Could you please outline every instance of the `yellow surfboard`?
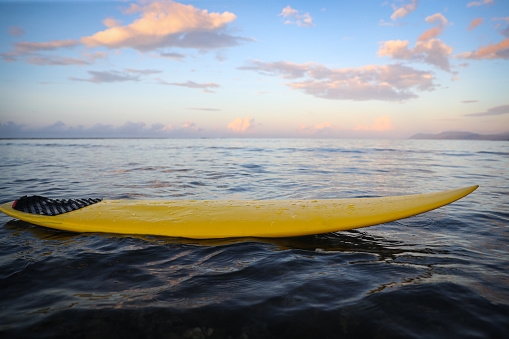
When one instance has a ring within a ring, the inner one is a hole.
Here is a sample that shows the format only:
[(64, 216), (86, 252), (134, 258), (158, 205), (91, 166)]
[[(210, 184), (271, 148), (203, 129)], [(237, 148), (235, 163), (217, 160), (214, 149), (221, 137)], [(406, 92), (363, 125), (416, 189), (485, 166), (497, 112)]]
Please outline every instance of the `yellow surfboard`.
[(365, 227), (402, 219), (435, 209), (453, 202), (473, 192), (478, 186), (469, 187), (440, 192), (390, 197), (311, 200), (227, 200), (210, 201), (190, 200), (105, 200), (68, 212), (52, 216), (24, 212), (13, 208), (13, 202), (0, 205), (0, 211), (10, 216), (30, 223), (55, 229), (78, 232), (97, 232), (125, 234), (155, 235), (201, 239), (239, 237), (287, 237), (326, 233)]

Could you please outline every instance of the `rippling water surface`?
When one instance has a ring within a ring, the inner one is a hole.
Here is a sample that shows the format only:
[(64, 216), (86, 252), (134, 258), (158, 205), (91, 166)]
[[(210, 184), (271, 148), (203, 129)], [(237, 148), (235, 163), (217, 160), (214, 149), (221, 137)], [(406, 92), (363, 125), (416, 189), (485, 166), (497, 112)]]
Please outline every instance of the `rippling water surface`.
[(48, 229), (0, 215), (0, 337), (56, 337), (275, 338), (456, 337), (501, 338), (509, 334), (509, 142), (487, 141), (347, 140), (232, 140), (129, 140), (0, 140), (0, 204), (34, 193), (52, 198), (102, 197), (108, 199), (305, 199), (371, 197), (431, 192), (479, 184), (480, 188), (467, 197), (448, 206), (404, 220), (351, 231), (304, 237), (272, 239), (244, 238), (217, 240), (195, 240), (148, 236), (70, 233)]

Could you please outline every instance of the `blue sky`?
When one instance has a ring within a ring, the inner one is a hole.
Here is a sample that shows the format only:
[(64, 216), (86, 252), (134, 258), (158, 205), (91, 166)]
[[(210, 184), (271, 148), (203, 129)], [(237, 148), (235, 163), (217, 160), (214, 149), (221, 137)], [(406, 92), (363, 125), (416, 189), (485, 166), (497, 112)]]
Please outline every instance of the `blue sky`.
[(409, 0), (373, 1), (204, 1), (0, 1), (0, 137), (26, 136), (69, 137), (141, 136), (146, 137), (274, 137), (405, 138), (417, 132), (436, 133), (453, 129), (488, 134), (509, 131), (509, 2), (500, 0), (456, 1)]

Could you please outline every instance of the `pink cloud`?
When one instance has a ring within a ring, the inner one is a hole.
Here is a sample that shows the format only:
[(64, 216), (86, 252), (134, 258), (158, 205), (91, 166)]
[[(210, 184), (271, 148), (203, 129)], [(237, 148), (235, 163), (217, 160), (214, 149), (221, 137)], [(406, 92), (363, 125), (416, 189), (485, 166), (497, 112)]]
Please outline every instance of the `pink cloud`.
[(103, 20), (103, 24), (107, 27), (111, 28), (112, 27), (120, 26), (121, 24), (121, 22), (113, 18), (107, 18)]
[(227, 47), (239, 44), (244, 38), (234, 37), (226, 33), (224, 29), (227, 24), (235, 20), (236, 16), (231, 12), (215, 13), (210, 13), (206, 10), (201, 10), (191, 5), (186, 5), (171, 1), (154, 1), (141, 4), (132, 4), (124, 13), (129, 14), (141, 13), (141, 17), (130, 24), (123, 26), (116, 25), (103, 31), (98, 32), (91, 36), (84, 37), (80, 40), (89, 47), (103, 46), (110, 48), (132, 48), (144, 52), (165, 47), (173, 47), (206, 49)]
[(470, 59), (475, 59), (479, 60), (484, 59), (509, 59), (509, 38), (506, 38), (497, 44), (490, 44), (486, 46), (482, 46), (476, 50), (471, 52), (465, 52), (454, 56), (455, 57)]
[(478, 6), (485, 5), (489, 5), (493, 4), (493, 0), (486, 0), (482, 1), (473, 1), (468, 3), (467, 6), (468, 7)]
[(280, 14), (277, 16), (281, 16), (285, 18), (289, 18), (285, 21), (285, 24), (295, 24), (300, 27), (310, 27), (314, 26), (314, 23), (312, 22), (312, 18), (309, 13), (302, 14), (297, 10), (288, 5), (288, 6), (284, 8)]
[(417, 97), (413, 90), (434, 90), (433, 77), (431, 73), (417, 70), (400, 64), (382, 66), (378, 65), (370, 65), (357, 68), (332, 69), (320, 64), (313, 63), (297, 64), (286, 62), (265, 63), (260, 61), (255, 61), (249, 66), (239, 68), (245, 70), (254, 70), (266, 75), (278, 75), (283, 78), (289, 78), (288, 74), (292, 74), (292, 79), (303, 78), (303, 80), (286, 83), (290, 88), (300, 90), (307, 94), (322, 98), (338, 100), (352, 100), (359, 101), (372, 100), (399, 101)]
[(482, 18), (476, 18), (471, 21), (469, 26), (468, 26), (467, 30), (472, 30), (478, 26), (483, 23), (484, 19)]
[[(244, 42), (252, 41), (254, 39), (230, 35), (227, 30), (227, 25), (236, 19), (236, 15), (230, 12), (216, 13), (202, 10), (191, 5), (186, 5), (166, 0), (158, 1), (142, 1), (141, 5), (132, 4), (123, 14), (139, 14), (139, 18), (128, 24), (122, 26), (120, 21), (112, 18), (106, 18), (103, 22), (108, 28), (91, 35), (75, 40), (70, 39), (45, 42), (19, 42), (14, 44), (14, 48), (10, 52), (0, 54), (4, 61), (13, 61), (20, 60), (27, 61), (26, 56), (34, 57), (35, 52), (48, 51), (63, 48), (68, 48), (85, 44), (88, 48), (103, 47), (112, 49), (131, 48), (144, 52), (173, 47), (205, 50), (222, 48), (234, 46)], [(162, 53), (161, 56), (182, 59), (184, 55), (173, 53)], [(40, 58), (43, 56), (35, 55)]]
[(325, 135), (331, 132), (334, 128), (334, 126), (329, 122), (323, 122), (325, 123), (314, 124), (316, 125), (311, 125), (299, 124), (299, 131), (302, 133), (309, 135), (317, 135), (315, 136)]
[(388, 56), (392, 59), (399, 60), (407, 60), (423, 62), (436, 66), (446, 71), (450, 71), (449, 55), (451, 54), (453, 49), (445, 44), (439, 39), (433, 39), (426, 41), (418, 41), (412, 50), (408, 48), (408, 41), (395, 40), (385, 41), (380, 47), (378, 54), (380, 57)]
[(439, 36), (443, 33), (448, 22), (446, 18), (440, 13), (436, 13), (435, 15), (429, 16), (425, 19), (426, 22), (432, 24), (436, 24), (436, 26), (432, 28), (427, 30), (420, 36), (419, 35), (418, 41), (427, 41), (431, 39), (435, 38)]
[(391, 130), (394, 128), (392, 124), (392, 122), (388, 115), (384, 115), (384, 116), (377, 118), (375, 118), (375, 122), (371, 125), (360, 125), (360, 124), (355, 127), (354, 130), (359, 131), (361, 130), (366, 131), (378, 131), (378, 132)]
[(249, 131), (253, 129), (254, 129), (254, 119), (248, 116), (249, 117), (243, 118), (237, 118), (228, 124), (227, 123), (227, 128), (235, 133), (240, 133)]
[(439, 36), (443, 33), (444, 29), (442, 26), (437, 26), (427, 30), (422, 34), (419, 36), (418, 41), (427, 41), (431, 39)]
[(411, 2), (407, 3), (400, 7), (398, 7), (395, 5), (392, 6), (394, 11), (390, 18), (394, 21), (395, 21), (406, 16), (417, 9), (417, 0), (412, 0)]

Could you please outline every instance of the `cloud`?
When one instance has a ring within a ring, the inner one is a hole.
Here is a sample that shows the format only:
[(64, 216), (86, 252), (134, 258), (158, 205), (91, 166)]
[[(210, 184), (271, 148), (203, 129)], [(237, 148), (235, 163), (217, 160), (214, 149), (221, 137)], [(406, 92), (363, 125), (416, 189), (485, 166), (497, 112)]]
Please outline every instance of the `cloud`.
[(112, 27), (116, 27), (121, 25), (121, 22), (115, 19), (110, 17), (110, 18), (105, 19), (103, 20), (103, 24), (107, 27), (111, 28)]
[(471, 52), (466, 52), (455, 55), (454, 57), (469, 59), (474, 59), (478, 60), (487, 59), (509, 59), (509, 38), (506, 38), (499, 43), (494, 45), (490, 44), (486, 46), (482, 46), (477, 49)]
[(471, 21), (469, 27), (468, 25), (467, 30), (472, 30), (481, 24), (482, 24), (484, 19), (482, 18), (476, 18)]
[(490, 108), (483, 112), (474, 113), (468, 114), (464, 114), (464, 116), (475, 117), (498, 115), (509, 114), (509, 105), (500, 105), (502, 106), (498, 106), (491, 108)]
[(228, 130), (232, 131), (235, 133), (240, 133), (249, 131), (254, 129), (254, 119), (248, 116), (249, 117), (241, 118), (237, 118), (228, 124), (227, 125)]
[(378, 54), (380, 57), (387, 56), (395, 60), (406, 60), (422, 62), (436, 66), (446, 71), (450, 71), (449, 55), (451, 54), (453, 49), (445, 44), (439, 39), (433, 39), (426, 41), (418, 41), (412, 50), (408, 48), (409, 41), (395, 40), (385, 41), (380, 47)]
[(30, 53), (40, 51), (47, 51), (62, 48), (74, 47), (80, 44), (80, 42), (72, 39), (68, 39), (66, 40), (58, 40), (47, 42), (18, 42), (14, 44), (16, 51), (20, 53)]
[(219, 13), (205, 11), (190, 5), (186, 5), (171, 1), (154, 1), (152, 2), (145, 2), (141, 5), (133, 4), (126, 10), (124, 14), (135, 14), (140, 13), (140, 17), (130, 24), (122, 26), (117, 25), (80, 39), (88, 48), (101, 46), (113, 49), (124, 48), (132, 48), (142, 52), (152, 51), (160, 48), (173, 47), (203, 49), (210, 49), (230, 47), (252, 39), (233, 36), (226, 31), (226, 25), (236, 19), (235, 15), (229, 12)]
[(268, 63), (255, 60), (248, 66), (238, 68), (245, 70), (254, 70), (266, 75), (278, 75), (283, 78), (289, 78), (293, 79), (304, 78), (304, 80), (286, 83), (290, 88), (300, 90), (307, 94), (326, 99), (363, 101), (370, 100), (399, 101), (417, 97), (413, 90), (417, 89), (429, 91), (434, 89), (432, 73), (416, 70), (410, 67), (398, 64), (382, 66), (378, 65), (370, 65), (357, 68), (332, 69), (320, 64), (311, 63), (301, 64), (296, 64), (284, 61)]
[(61, 121), (55, 123), (47, 126), (29, 128), (25, 125), (19, 125), (12, 122), (5, 123), (0, 123), (0, 136), (6, 138), (132, 138), (130, 137), (141, 138), (192, 137), (200, 136), (203, 131), (193, 122), (186, 122), (180, 127), (176, 128), (170, 125), (156, 123), (149, 126), (143, 122), (127, 122), (119, 126), (100, 124), (96, 124), (90, 127), (79, 126), (70, 126)]
[(394, 21), (395, 21), (406, 16), (417, 9), (417, 0), (412, 0), (411, 2), (407, 2), (407, 3), (400, 7), (399, 7), (394, 4), (393, 3), (392, 7), (394, 11), (390, 18)]
[(91, 65), (91, 62), (82, 59), (65, 57), (53, 56), (34, 56), (27, 58), (27, 62), (31, 64), (44, 66), (51, 65), (57, 65), (61, 66), (72, 65)]
[[(236, 16), (231, 12), (216, 13), (194, 7), (167, 0), (158, 1), (143, 1), (140, 5), (133, 4), (123, 13), (130, 15), (136, 14), (140, 16), (130, 24), (122, 25), (120, 21), (112, 18), (106, 18), (103, 22), (107, 29), (78, 39), (56, 40), (45, 42), (15, 42), (11, 51), (0, 54), (4, 61), (27, 61), (37, 53), (84, 45), (89, 48), (102, 47), (113, 49), (130, 48), (143, 52), (155, 51), (160, 49), (177, 47), (203, 50), (227, 48), (255, 40), (251, 38), (230, 35), (227, 25), (235, 20)], [(178, 60), (183, 59), (184, 55), (178, 53), (162, 52), (160, 56)], [(57, 62), (51, 62), (55, 57), (36, 55), (39, 58), (47, 58), (47, 65), (62, 64)], [(11, 33), (21, 32), (12, 27)]]
[(426, 22), (432, 24), (436, 24), (436, 26), (427, 30), (420, 36), (419, 35), (418, 41), (427, 41), (431, 39), (435, 38), (439, 36), (443, 33), (448, 22), (446, 18), (440, 13), (436, 13), (435, 15), (429, 16), (425, 19)]
[(250, 66), (242, 66), (237, 69), (244, 70), (253, 70), (265, 75), (279, 75), (284, 78), (291, 79), (298, 78), (306, 76), (305, 75), (313, 65), (312, 63), (300, 64), (285, 61), (273, 62), (263, 62), (257, 60), (251, 61)]
[(145, 70), (129, 69), (125, 69), (125, 71), (132, 73), (147, 75), (154, 74), (162, 73), (162, 71), (158, 70)]
[[(19, 58), (30, 57), (34, 56), (40, 58), (46, 58), (49, 60), (54, 59), (58, 59), (58, 57), (52, 57), (42, 56), (36, 55), (37, 52), (44, 51), (49, 51), (61, 48), (67, 47), (74, 47), (80, 44), (78, 41), (69, 39), (67, 40), (58, 40), (47, 42), (18, 42), (14, 44), (14, 50), (6, 53), (0, 53), (2, 60), (10, 62), (18, 60)], [(26, 61), (31, 59), (27, 59), (23, 59)], [(48, 64), (52, 64), (49, 61)]]
[(190, 110), (207, 111), (221, 111), (221, 109), (213, 108), (200, 108), (190, 107), (186, 109)]
[(158, 80), (160, 84), (184, 87), (196, 89), (202, 89), (202, 92), (209, 93), (215, 93), (209, 88), (219, 88), (220, 86), (219, 84), (215, 83), (197, 83), (193, 81), (189, 81), (182, 83), (170, 83), (158, 78), (155, 79)]
[(299, 124), (299, 129), (300, 131), (305, 133), (306, 134), (316, 135), (316, 136), (329, 134), (335, 128), (334, 125), (329, 122), (325, 122), (323, 123), (318, 124), (314, 125), (311, 125)]
[(187, 56), (184, 54), (172, 52), (162, 52), (164, 53), (160, 53), (159, 56), (165, 58), (177, 61), (181, 61)]
[(16, 37), (21, 36), (25, 34), (25, 32), (23, 28), (18, 26), (10, 26), (8, 29), (8, 34), (11, 36)]
[(119, 82), (132, 81), (140, 81), (140, 74), (130, 74), (126, 72), (114, 71), (86, 71), (93, 77), (86, 79), (80, 78), (70, 77), (71, 80), (78, 81), (85, 81), (94, 83), (98, 84), (105, 83)]
[(468, 9), (469, 7), (485, 5), (489, 5), (493, 4), (493, 0), (485, 0), (481, 1), (473, 1), (468, 3), (467, 5)]
[(436, 14), (429, 16), (425, 19), (426, 22), (432, 24), (446, 25), (448, 22), (448, 20), (440, 13), (436, 13)]
[(288, 4), (288, 6), (284, 8), (280, 14), (277, 15), (288, 19), (285, 22), (285, 24), (295, 24), (300, 27), (311, 27), (316, 25), (312, 22), (312, 18), (309, 13), (302, 14), (299, 10), (294, 9), (290, 6)]
[(479, 101), (477, 100), (464, 100), (460, 102), (463, 103), (468, 104), (471, 103), (475, 103)]
[(356, 131), (361, 131), (359, 130), (368, 131), (388, 131), (394, 129), (392, 122), (388, 115), (384, 115), (384, 116), (377, 118), (375, 118), (375, 122), (371, 125), (358, 125), (353, 129)]

